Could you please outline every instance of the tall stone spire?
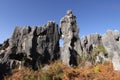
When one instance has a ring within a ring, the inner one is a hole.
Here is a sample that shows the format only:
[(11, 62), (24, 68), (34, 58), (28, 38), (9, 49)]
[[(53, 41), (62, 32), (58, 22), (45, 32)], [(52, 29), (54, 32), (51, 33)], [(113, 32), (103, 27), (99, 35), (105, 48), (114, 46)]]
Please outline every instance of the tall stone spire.
[(81, 50), (81, 45), (79, 37), (78, 33), (79, 35), (79, 29), (76, 22), (76, 16), (74, 16), (71, 10), (68, 10), (66, 14), (61, 20), (60, 25), (60, 29), (61, 39), (65, 40), (64, 41), (64, 45), (61, 51), (61, 58), (64, 63), (68, 65), (77, 65), (78, 64), (77, 57), (79, 55), (81, 55), (82, 49)]

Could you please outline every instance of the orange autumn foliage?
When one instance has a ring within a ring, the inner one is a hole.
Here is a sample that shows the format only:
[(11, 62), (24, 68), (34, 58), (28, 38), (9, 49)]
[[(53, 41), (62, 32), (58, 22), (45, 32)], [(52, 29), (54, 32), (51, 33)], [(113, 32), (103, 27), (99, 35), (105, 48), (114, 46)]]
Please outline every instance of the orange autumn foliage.
[[(50, 63), (48, 70), (44, 71), (38, 70), (39, 71), (34, 71), (28, 68), (22, 68), (22, 69), (18, 71), (14, 71), (13, 75), (9, 77), (5, 77), (5, 80), (120, 80), (120, 72), (118, 71), (114, 71), (113, 68), (113, 64), (110, 62), (108, 62), (104, 64), (99, 64), (95, 66), (91, 66), (87, 68), (81, 68), (80, 66), (78, 67), (68, 67), (60, 62), (58, 61), (59, 62), (55, 62), (51, 64)], [(46, 74), (47, 74), (47, 76), (43, 76)], [(27, 77), (27, 79), (24, 78)], [(42, 75), (43, 73), (44, 75)], [(32, 75), (32, 79), (31, 77)], [(45, 78), (46, 77), (48, 78)]]

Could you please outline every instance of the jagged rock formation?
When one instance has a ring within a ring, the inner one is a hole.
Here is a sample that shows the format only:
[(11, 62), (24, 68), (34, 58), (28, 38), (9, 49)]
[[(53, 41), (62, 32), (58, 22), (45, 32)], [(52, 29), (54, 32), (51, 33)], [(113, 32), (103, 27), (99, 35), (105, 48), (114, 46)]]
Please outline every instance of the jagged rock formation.
[(33, 69), (37, 69), (39, 64), (49, 63), (50, 61), (58, 59), (59, 55), (59, 38), (58, 25), (56, 23), (52, 22), (48, 22), (47, 24), (42, 27), (37, 27), (37, 26), (32, 28), (29, 26), (24, 27), (26, 28), (16, 27), (11, 38), (4, 42), (4, 44), (2, 45), (0, 53), (1, 61), (2, 64), (7, 62), (11, 59), (15, 60), (19, 60), (20, 61), (24, 59), (25, 61), (24, 65), (28, 66), (32, 65)]
[(96, 54), (96, 56), (94, 56), (95, 62), (100, 62), (102, 63), (106, 61), (112, 61), (113, 63), (114, 69), (116, 70), (120, 70), (120, 51), (119, 53), (120, 49), (120, 36), (119, 31), (115, 30), (116, 31), (108, 30), (104, 35), (96, 34), (91, 34), (87, 36), (83, 36), (82, 41), (81, 39), (81, 43), (83, 50), (83, 54), (86, 58), (86, 55), (88, 58), (88, 55), (94, 53), (92, 54)]
[(103, 44), (105, 48), (108, 52), (108, 59), (112, 61), (114, 66), (115, 71), (116, 70), (120, 70), (120, 36), (119, 31), (116, 30), (114, 31), (109, 30), (106, 32), (107, 33), (103, 35), (102, 40)]
[(89, 34), (91, 35), (84, 36), (82, 37), (81, 42), (82, 47), (83, 51), (83, 57), (82, 55), (83, 59), (84, 59), (89, 62), (93, 64), (100, 63), (102, 63), (106, 61), (107, 59), (106, 60), (107, 54), (107, 53), (105, 49), (104, 48), (102, 41), (102, 36), (99, 34)]
[(68, 10), (66, 15), (61, 19), (60, 30), (61, 34), (60, 34), (62, 39), (64, 40), (64, 45), (61, 51), (61, 58), (62, 62), (63, 62), (68, 65), (72, 65), (70, 64), (77, 65), (78, 64), (77, 59), (77, 55), (81, 55), (81, 51), (82, 52), (80, 40), (78, 35), (79, 31), (76, 21), (76, 16), (73, 15), (71, 10)]
[[(41, 27), (39, 27), (37, 26), (32, 28), (29, 26), (24, 27), (26, 28), (16, 27), (11, 38), (7, 39), (1, 46), (0, 44), (0, 77), (1, 79), (1, 75), (9, 74), (13, 68), (19, 64), (21, 64), (21, 60), (22, 61), (24, 62), (24, 66), (33, 66), (31, 67), (35, 70), (38, 69), (38, 65), (41, 64), (49, 63), (49, 62), (60, 58), (61, 59), (63, 63), (67, 64), (68, 66), (77, 65), (81, 62), (78, 61), (85, 59), (83, 60), (87, 59), (86, 65), (88, 63), (102, 63), (106, 61), (112, 61), (115, 70), (120, 70), (120, 36), (119, 31), (115, 30), (116, 31), (110, 31), (112, 30), (107, 31), (104, 35), (96, 34), (92, 34), (85, 36), (80, 40), (79, 35), (78, 36), (79, 31), (76, 20), (76, 16), (74, 16), (71, 10), (68, 10), (67, 14), (61, 19), (60, 26), (60, 33), (59, 31), (58, 26), (55, 22), (49, 22), (45, 25)], [(63, 39), (64, 43), (63, 47), (59, 50), (59, 42), (60, 38)]]
[(81, 42), (84, 54), (85, 53), (86, 55), (86, 53), (90, 53), (93, 49), (99, 47), (97, 46), (102, 45), (101, 39), (101, 35), (99, 34), (89, 34), (91, 35), (83, 36)]

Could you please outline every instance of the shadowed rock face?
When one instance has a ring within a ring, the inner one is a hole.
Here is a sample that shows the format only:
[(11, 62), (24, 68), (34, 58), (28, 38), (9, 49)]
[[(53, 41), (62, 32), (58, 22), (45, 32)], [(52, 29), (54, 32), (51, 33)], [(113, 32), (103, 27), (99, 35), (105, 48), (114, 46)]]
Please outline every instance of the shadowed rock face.
[(62, 39), (64, 40), (64, 44), (62, 49), (61, 50), (61, 58), (62, 62), (63, 62), (68, 65), (73, 65), (71, 64), (76, 65), (78, 64), (77, 60), (77, 56), (82, 54), (80, 53), (82, 52), (80, 40), (78, 35), (79, 31), (76, 21), (76, 16), (73, 15), (71, 10), (68, 10), (66, 15), (61, 19), (60, 30), (61, 34), (60, 34)]
[(0, 44), (0, 49), (1, 51), (2, 44)]
[(48, 63), (53, 60), (55, 60), (59, 58), (59, 38), (58, 25), (53, 22), (48, 22), (47, 24), (42, 27), (36, 27), (38, 26), (31, 28), (30, 26), (26, 26), (25, 28), (16, 27), (11, 38), (3, 44), (1, 48), (2, 48), (3, 52), (2, 50), (0, 54), (1, 55), (3, 54), (1, 62), (5, 62), (9, 59), (23, 60), (24, 59), (26, 60), (25, 65), (27, 66), (32, 65), (33, 69), (37, 69), (38, 66), (36, 65), (41, 64)]

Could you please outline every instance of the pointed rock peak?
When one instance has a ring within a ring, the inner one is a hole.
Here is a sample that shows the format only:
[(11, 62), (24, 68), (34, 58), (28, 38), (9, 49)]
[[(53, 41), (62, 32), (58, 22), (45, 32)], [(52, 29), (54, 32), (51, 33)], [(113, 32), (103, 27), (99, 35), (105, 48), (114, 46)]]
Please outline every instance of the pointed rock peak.
[(68, 10), (67, 13), (68, 17), (69, 16), (72, 14), (72, 10)]

